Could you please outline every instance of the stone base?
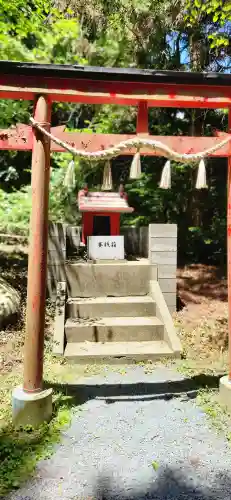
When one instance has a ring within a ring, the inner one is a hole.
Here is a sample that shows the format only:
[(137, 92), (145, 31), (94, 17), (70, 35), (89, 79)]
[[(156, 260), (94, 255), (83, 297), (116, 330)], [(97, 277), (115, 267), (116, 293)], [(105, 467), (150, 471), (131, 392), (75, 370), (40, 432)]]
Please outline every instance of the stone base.
[(223, 376), (220, 380), (219, 386), (220, 398), (222, 405), (224, 405), (231, 414), (231, 382), (228, 378), (228, 376)]
[(52, 389), (45, 390), (35, 393), (28, 393), (24, 391), (22, 387), (17, 387), (13, 390), (12, 397), (12, 414), (13, 422), (15, 426), (23, 426), (30, 425), (34, 427), (38, 427), (41, 424), (50, 420), (52, 415)]
[(157, 279), (157, 266), (151, 266), (147, 259), (136, 261), (123, 261), (125, 262), (115, 261), (111, 262), (107, 261), (94, 263), (66, 263), (66, 276), (68, 296), (73, 298), (78, 297), (88, 298), (93, 297), (114, 296), (118, 297), (127, 296), (134, 296), (147, 295), (149, 291), (149, 280), (152, 272), (152, 279)]

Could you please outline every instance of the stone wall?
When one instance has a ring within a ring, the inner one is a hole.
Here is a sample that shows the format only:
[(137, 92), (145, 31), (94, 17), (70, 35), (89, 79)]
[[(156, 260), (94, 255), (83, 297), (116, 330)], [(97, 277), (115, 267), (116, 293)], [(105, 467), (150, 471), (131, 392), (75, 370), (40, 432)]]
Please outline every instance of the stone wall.
[[(81, 227), (61, 224), (62, 223), (49, 223), (49, 254), (50, 260), (60, 260), (60, 255), (67, 257), (67, 247), (69, 246), (78, 250), (81, 240)], [(132, 255), (138, 257), (148, 258), (149, 230), (148, 226), (136, 227), (129, 226), (127, 227), (121, 228), (121, 233), (124, 237), (125, 253), (128, 255)]]
[(176, 310), (176, 281), (177, 259), (177, 224), (149, 224), (149, 259), (151, 263), (157, 265), (157, 269), (158, 281), (166, 302), (171, 313)]
[(148, 258), (148, 247), (149, 237), (148, 239), (149, 229), (147, 225), (142, 227), (125, 227), (121, 229), (121, 234), (124, 235), (124, 241), (125, 253), (128, 255), (132, 255), (138, 257)]
[(82, 227), (66, 225), (66, 231), (67, 247), (68, 245), (71, 247), (77, 249), (80, 247), (81, 237), (81, 228)]

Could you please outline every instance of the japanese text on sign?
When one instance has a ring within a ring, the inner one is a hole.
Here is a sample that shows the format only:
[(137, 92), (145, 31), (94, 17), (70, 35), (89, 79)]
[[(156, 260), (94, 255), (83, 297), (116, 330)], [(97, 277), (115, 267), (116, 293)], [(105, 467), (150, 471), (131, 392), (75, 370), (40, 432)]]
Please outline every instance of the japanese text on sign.
[(99, 241), (98, 244), (99, 248), (104, 247), (111, 247), (116, 248), (116, 242), (114, 241), (110, 242), (110, 241), (103, 242)]

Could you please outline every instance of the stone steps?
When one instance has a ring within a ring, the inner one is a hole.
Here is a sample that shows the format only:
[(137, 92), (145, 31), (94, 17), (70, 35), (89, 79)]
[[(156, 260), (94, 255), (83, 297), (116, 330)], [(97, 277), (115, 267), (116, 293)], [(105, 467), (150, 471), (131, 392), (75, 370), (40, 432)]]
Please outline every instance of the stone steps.
[(69, 298), (66, 305), (67, 318), (85, 318), (118, 317), (153, 316), (156, 314), (156, 308), (154, 300), (150, 296), (145, 296), (114, 297), (100, 297), (84, 299), (85, 298)]
[(160, 340), (156, 341), (128, 342), (82, 342), (68, 343), (66, 346), (64, 355), (67, 360), (78, 363), (102, 363), (129, 363), (129, 362), (150, 360), (151, 361), (158, 360), (162, 358), (169, 358), (174, 357), (174, 354), (166, 342)]
[(115, 342), (148, 341), (161, 340), (164, 335), (164, 326), (161, 320), (154, 316), (138, 317), (104, 317), (99, 320), (95, 319), (87, 320), (83, 320), (82, 318), (74, 320), (72, 319), (67, 319), (65, 326), (65, 332), (67, 343), (82, 342), (86, 341), (91, 342)]
[[(157, 359), (165, 357), (179, 357), (181, 352), (181, 346), (167, 305), (157, 279), (157, 268), (146, 261), (135, 262), (87, 263), (66, 263), (67, 278), (65, 285), (64, 298), (57, 292), (56, 315), (54, 338), (54, 353), (79, 362), (83, 359), (86, 363), (98, 360), (111, 360), (116, 363), (118, 359), (140, 360)], [(69, 297), (65, 302), (65, 296)], [(65, 284), (61, 281), (60, 286)]]

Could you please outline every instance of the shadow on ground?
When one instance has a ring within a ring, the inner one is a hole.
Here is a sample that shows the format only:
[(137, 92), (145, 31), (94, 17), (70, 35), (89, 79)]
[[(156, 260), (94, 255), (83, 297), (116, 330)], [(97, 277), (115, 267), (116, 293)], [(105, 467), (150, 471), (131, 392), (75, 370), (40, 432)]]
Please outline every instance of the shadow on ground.
[(219, 300), (225, 302), (227, 301), (227, 286), (226, 271), (222, 268), (200, 264), (194, 264), (184, 267), (178, 267), (177, 274), (177, 283), (178, 293), (182, 301), (186, 303), (198, 303), (203, 297), (212, 300)]
[(87, 401), (94, 399), (103, 399), (109, 404), (119, 401), (132, 401), (143, 400), (147, 401), (161, 399), (168, 400), (174, 398), (186, 398), (194, 399), (200, 390), (205, 388), (216, 389), (219, 387), (219, 378), (225, 374), (215, 375), (200, 374), (192, 377), (176, 381), (152, 382), (113, 384), (62, 384), (45, 382), (45, 387), (51, 387), (56, 391), (72, 398), (72, 402), (73, 406), (83, 404)]
[[(146, 491), (140, 489), (133, 493), (127, 491), (123, 493), (123, 491), (116, 490), (110, 479), (103, 477), (99, 479), (94, 493), (91, 499), (108, 500), (159, 500), (227, 500), (230, 498), (231, 478), (227, 473), (214, 475), (209, 483), (211, 487), (201, 485), (197, 485), (199, 481), (192, 481), (192, 473), (191, 468), (186, 466), (183, 463), (174, 469), (169, 467), (160, 467), (157, 471), (153, 471), (153, 484), (147, 487)], [(185, 468), (183, 473), (181, 469), (182, 465)], [(77, 495), (73, 500), (79, 498)], [(194, 480), (196, 475), (194, 471)], [(197, 483), (195, 487), (195, 482)]]
[(19, 290), (24, 297), (26, 295), (27, 281), (27, 266), (28, 258), (27, 254), (22, 251), (15, 250), (9, 247), (6, 247), (11, 251), (6, 251), (6, 248), (3, 251), (0, 247), (0, 262), (1, 276), (12, 286)]

